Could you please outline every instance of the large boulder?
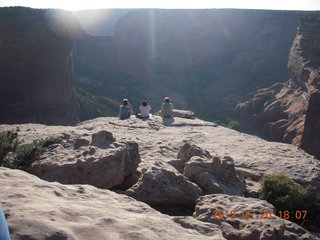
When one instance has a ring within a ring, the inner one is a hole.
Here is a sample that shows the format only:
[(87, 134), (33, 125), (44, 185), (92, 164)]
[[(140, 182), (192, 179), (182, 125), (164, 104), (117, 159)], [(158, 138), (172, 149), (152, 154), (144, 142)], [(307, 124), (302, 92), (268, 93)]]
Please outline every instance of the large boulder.
[[(66, 184), (89, 184), (101, 188), (110, 188), (120, 184), (137, 169), (140, 159), (138, 144), (132, 141), (124, 142), (114, 142), (108, 141), (109, 145), (105, 145), (107, 140), (101, 136), (106, 137), (106, 132), (101, 132), (97, 134), (93, 134), (93, 141), (96, 145), (103, 146), (103, 149), (95, 146), (88, 146), (86, 141), (77, 139), (73, 142), (68, 142), (64, 141), (51, 147), (35, 162), (31, 166), (28, 170), (31, 173), (47, 181), (55, 181)], [(79, 144), (82, 142), (87, 144)]]
[(159, 239), (163, 240), (174, 239), (215, 240), (224, 240), (221, 231), (217, 225), (201, 222), (191, 217), (172, 217), (162, 214), (151, 208), (146, 204), (135, 200), (124, 195), (117, 194), (109, 190), (99, 189), (89, 185), (63, 185), (57, 182), (52, 183), (44, 181), (35, 176), (19, 170), (13, 170), (0, 167), (0, 179), (1, 183), (0, 200), (6, 216), (12, 239), (17, 240), (94, 240), (103, 239), (108, 240)]
[(199, 185), (206, 194), (215, 193), (225, 193), (235, 195), (242, 195), (246, 188), (245, 179), (234, 169), (234, 162), (232, 158), (228, 156), (225, 156), (222, 158), (216, 156), (211, 159), (194, 156), (186, 163), (183, 174), (191, 181)]
[(179, 148), (179, 151), (177, 155), (177, 159), (171, 160), (169, 161), (169, 165), (170, 164), (174, 167), (182, 174), (185, 166), (185, 163), (190, 160), (191, 157), (195, 156), (211, 158), (211, 156), (209, 152), (204, 150), (197, 146), (189, 143), (185, 143), (184, 145)]
[(108, 145), (115, 141), (116, 139), (114, 138), (112, 133), (107, 131), (100, 131), (97, 133), (92, 134), (92, 141), (91, 145), (101, 147), (107, 146)]
[(233, 196), (222, 194), (213, 194), (200, 197), (197, 201), (197, 204), (193, 216), (197, 219), (205, 222), (209, 222), (220, 225), (224, 237), (228, 240), (281, 240), (285, 239), (296, 240), (301, 239), (316, 240), (318, 238), (296, 224), (280, 218), (275, 215), (275, 208), (270, 204), (263, 200), (252, 198), (245, 198), (238, 196)]
[(189, 144), (191, 143), (187, 143), (180, 147), (177, 157), (179, 159), (183, 162), (185, 163), (190, 160), (190, 158), (194, 156), (205, 157), (210, 158), (211, 156), (209, 152), (204, 150), (199, 147), (195, 145)]
[(142, 174), (140, 178), (136, 184), (126, 191), (126, 194), (138, 200), (154, 205), (194, 205), (196, 200), (202, 193), (201, 189), (194, 183), (190, 182), (187, 178), (178, 172), (178, 171), (168, 164), (157, 161), (153, 165), (142, 170)]

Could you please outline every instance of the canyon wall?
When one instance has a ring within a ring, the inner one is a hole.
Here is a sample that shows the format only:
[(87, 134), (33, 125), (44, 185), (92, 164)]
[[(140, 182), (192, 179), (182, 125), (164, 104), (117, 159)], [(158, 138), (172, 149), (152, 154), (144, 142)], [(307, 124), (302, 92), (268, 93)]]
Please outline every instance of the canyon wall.
[(290, 75), (290, 80), (283, 83), (278, 83), (268, 88), (262, 89), (257, 92), (253, 98), (246, 102), (239, 104), (236, 109), (245, 116), (250, 118), (250, 124), (256, 126), (268, 139), (273, 140), (296, 144), (306, 151), (319, 158), (320, 154), (319, 135), (320, 137), (320, 44), (320, 14), (312, 14), (302, 18), (297, 29), (296, 35), (289, 53), (288, 67)]
[[(294, 37), (299, 18), (305, 14), (304, 12), (286, 11), (237, 10), (210, 9), (206, 10), (147, 10), (132, 10), (119, 19), (113, 37), (98, 38), (85, 40), (78, 44), (76, 64), (77, 84), (81, 87), (96, 93), (115, 97), (124, 96), (138, 104), (144, 97), (159, 106), (164, 96), (170, 96), (178, 107), (188, 108), (195, 111), (198, 116), (212, 120), (227, 116), (238, 102), (243, 101), (250, 93), (274, 83), (280, 80), (285, 81), (289, 78), (286, 66), (288, 61), (288, 53)], [(92, 81), (98, 86), (91, 86)]]
[(65, 11), (51, 10), (38, 10), (26, 8), (0, 8), (0, 113), (0, 123), (22, 123), (35, 122), (47, 124), (74, 124), (78, 122), (77, 105), (73, 92), (74, 78), (72, 48), (72, 44), (74, 40), (86, 34), (71, 14)]

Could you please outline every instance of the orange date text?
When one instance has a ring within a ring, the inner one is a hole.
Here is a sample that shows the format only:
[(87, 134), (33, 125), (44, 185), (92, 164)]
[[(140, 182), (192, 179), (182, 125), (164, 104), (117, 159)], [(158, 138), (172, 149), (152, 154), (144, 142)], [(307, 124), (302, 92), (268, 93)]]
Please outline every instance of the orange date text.
[(262, 210), (259, 211), (247, 210), (238, 211), (234, 210), (228, 211), (229, 210), (224, 211), (220, 210), (213, 210), (212, 213), (211, 219), (271, 219), (273, 216), (273, 212), (269, 210), (264, 211)]

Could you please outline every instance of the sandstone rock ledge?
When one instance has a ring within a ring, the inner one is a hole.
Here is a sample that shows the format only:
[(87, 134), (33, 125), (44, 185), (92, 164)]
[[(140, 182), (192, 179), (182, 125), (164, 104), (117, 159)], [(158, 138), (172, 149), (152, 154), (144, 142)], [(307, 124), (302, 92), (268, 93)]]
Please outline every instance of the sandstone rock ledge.
[(166, 240), (170, 239), (219, 240), (224, 239), (218, 226), (198, 221), (190, 217), (171, 217), (159, 213), (148, 206), (129, 197), (106, 190), (98, 189), (88, 185), (64, 185), (57, 183), (49, 183), (22, 171), (9, 169), (0, 167), (0, 179), (1, 183), (0, 200), (6, 215), (12, 239), (19, 240), (25, 239), (32, 240), (100, 240), (161, 239)]
[[(219, 126), (215, 124), (197, 119), (176, 118), (173, 124), (169, 126), (163, 125), (161, 117), (153, 116), (151, 120), (143, 121), (134, 117), (130, 119), (122, 121), (116, 118), (99, 118), (83, 122), (75, 127), (65, 126), (49, 126), (38, 124), (0, 125), (0, 131), (9, 130), (19, 130), (19, 137), (27, 141), (43, 138), (49, 136), (63, 136), (67, 134), (74, 138), (85, 138), (100, 131), (105, 130), (113, 133), (119, 142), (124, 142), (133, 141), (139, 143), (139, 152), (141, 159), (138, 170), (147, 167), (160, 160), (166, 162), (177, 160), (177, 155), (179, 148), (187, 142), (198, 146), (202, 149), (220, 156), (229, 156), (234, 160), (234, 164), (236, 171), (240, 172), (245, 176), (255, 180), (260, 178), (263, 174), (270, 173), (282, 173), (305, 185), (312, 184), (320, 191), (320, 161), (293, 145), (274, 142), (269, 142), (255, 136), (245, 134)], [(80, 150), (79, 154), (83, 154)]]
[[(29, 141), (50, 136), (61, 136), (65, 139), (61, 143), (51, 146), (31, 168), (39, 167), (42, 178), (52, 181), (75, 184), (75, 183), (90, 184), (103, 188), (116, 186), (130, 173), (135, 174), (137, 166), (140, 173), (138, 183), (129, 189), (134, 197), (152, 204), (192, 204), (201, 193), (200, 186), (203, 192), (212, 193), (201, 184), (206, 178), (197, 178), (203, 175), (209, 179), (212, 186), (236, 185), (237, 189), (244, 190), (244, 183), (238, 175), (239, 169), (250, 176), (258, 176), (272, 172), (281, 172), (300, 182), (320, 187), (320, 166), (319, 161), (292, 145), (268, 142), (254, 136), (244, 134), (197, 119), (176, 118), (172, 125), (163, 125), (161, 118), (156, 116), (146, 122), (135, 118), (122, 121), (115, 118), (100, 118), (84, 122), (75, 127), (59, 126), (48, 126), (37, 124), (9, 125), (0, 125), (0, 130), (18, 130), (20, 138)], [(213, 222), (209, 219), (213, 209), (235, 209), (254, 210), (256, 201), (259, 206), (257, 210), (264, 208), (257, 199), (215, 194), (214, 196), (225, 196), (212, 201), (212, 195), (199, 197), (195, 215), (201, 222), (191, 217), (170, 217), (159, 213), (148, 206), (129, 197), (86, 185), (64, 185), (42, 181), (36, 177), (20, 171), (0, 168), (0, 200), (5, 210), (13, 239), (44, 239), (48, 240), (57, 239), (161, 239), (219, 239), (264, 240), (275, 239), (294, 240), (317, 239), (296, 225), (275, 217), (269, 221), (223, 221)], [(115, 180), (112, 184), (103, 177), (109, 175)], [(178, 164), (179, 171), (168, 165), (173, 162)], [(233, 194), (224, 187), (219, 192)], [(108, 156), (111, 156), (113, 164), (108, 165)], [(203, 210), (204, 215), (198, 214), (199, 210)], [(90, 143), (90, 136), (96, 136)], [(210, 155), (220, 156), (219, 160)], [(185, 151), (178, 152), (181, 146)], [(106, 175), (106, 169), (112, 171)], [(110, 133), (115, 135), (116, 141)], [(189, 177), (183, 176), (181, 172)]]

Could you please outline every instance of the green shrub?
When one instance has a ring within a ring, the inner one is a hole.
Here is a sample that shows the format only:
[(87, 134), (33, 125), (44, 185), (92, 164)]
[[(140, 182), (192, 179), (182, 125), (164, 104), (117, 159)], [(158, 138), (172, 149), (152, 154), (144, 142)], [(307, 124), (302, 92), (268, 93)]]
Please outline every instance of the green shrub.
[(75, 92), (76, 99), (79, 105), (79, 110), (80, 120), (82, 121), (99, 117), (117, 116), (119, 109), (120, 103), (117, 102), (110, 98), (106, 97), (104, 97), (94, 96), (82, 89), (76, 87)]
[[(25, 170), (44, 152), (46, 148), (55, 143), (59, 141), (57, 138), (52, 137), (44, 138), (46, 139), (35, 140), (31, 143), (25, 144), (21, 144), (24, 142), (17, 139), (18, 135), (16, 132), (9, 131), (4, 132), (0, 132), (0, 166), (11, 168), (15, 168)], [(8, 153), (11, 153), (9, 157)]]
[(214, 121), (215, 123), (224, 127), (225, 127), (236, 130), (237, 129), (239, 128), (240, 124), (239, 122), (228, 117), (222, 120), (216, 120)]
[(3, 166), (5, 163), (5, 156), (10, 152), (14, 152), (18, 146), (18, 145), (22, 142), (17, 139), (18, 134), (16, 132), (10, 131), (3, 131), (5, 132), (0, 132), (0, 166)]
[(17, 148), (15, 152), (16, 154), (15, 158), (16, 162), (14, 168), (22, 169), (24, 170), (28, 168), (36, 159), (38, 159), (48, 146), (58, 142), (58, 139), (52, 137), (48, 137), (48, 138), (38, 140), (34, 140), (32, 143), (20, 145)]
[(238, 121), (230, 119), (231, 118), (226, 118), (226, 119), (228, 122), (226, 126), (227, 128), (234, 129), (238, 129), (239, 125), (240, 125)]
[[(262, 187), (260, 194), (260, 199), (263, 199), (274, 205), (278, 213), (281, 211), (288, 211), (291, 213), (298, 211), (307, 210), (307, 219), (315, 219), (318, 212), (320, 208), (320, 198), (316, 195), (316, 191), (314, 187), (310, 186), (304, 187), (294, 181), (288, 177), (282, 174), (267, 174), (260, 180)], [(290, 220), (295, 220), (297, 223), (302, 221), (298, 219), (293, 218)]]

